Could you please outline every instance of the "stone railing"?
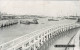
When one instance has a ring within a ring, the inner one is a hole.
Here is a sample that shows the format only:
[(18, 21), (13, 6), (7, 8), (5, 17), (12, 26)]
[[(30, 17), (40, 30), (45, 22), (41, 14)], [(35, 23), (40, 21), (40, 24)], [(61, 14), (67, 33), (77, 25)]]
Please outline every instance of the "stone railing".
[(47, 40), (49, 40), (47, 39), (54, 35), (57, 35), (57, 33), (69, 30), (70, 29), (71, 29), (75, 28), (80, 27), (80, 25), (76, 23), (69, 23), (67, 24), (55, 25), (47, 27), (48, 28), (44, 28), (33, 32), (20, 37), (6, 43), (0, 45), (0, 50), (27, 50), (31, 49), (29, 50), (33, 49), (36, 50), (36, 48), (39, 48), (41, 44), (42, 44)]

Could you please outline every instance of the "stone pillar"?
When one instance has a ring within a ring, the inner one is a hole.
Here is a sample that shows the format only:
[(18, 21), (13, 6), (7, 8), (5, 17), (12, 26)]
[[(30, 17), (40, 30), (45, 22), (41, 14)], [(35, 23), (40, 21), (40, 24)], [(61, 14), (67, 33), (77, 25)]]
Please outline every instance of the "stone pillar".
[(34, 45), (34, 50), (37, 50), (35, 43)]
[(38, 40), (38, 48), (40, 48), (40, 45)]
[(43, 45), (43, 38), (41, 38), (41, 45)]

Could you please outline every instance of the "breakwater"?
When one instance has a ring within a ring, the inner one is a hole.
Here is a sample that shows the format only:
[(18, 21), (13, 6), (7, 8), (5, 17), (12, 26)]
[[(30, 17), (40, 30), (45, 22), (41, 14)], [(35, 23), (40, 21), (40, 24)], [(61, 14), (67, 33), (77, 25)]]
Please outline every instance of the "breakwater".
[(0, 28), (10, 26), (18, 23), (18, 20), (1, 20), (0, 23)]

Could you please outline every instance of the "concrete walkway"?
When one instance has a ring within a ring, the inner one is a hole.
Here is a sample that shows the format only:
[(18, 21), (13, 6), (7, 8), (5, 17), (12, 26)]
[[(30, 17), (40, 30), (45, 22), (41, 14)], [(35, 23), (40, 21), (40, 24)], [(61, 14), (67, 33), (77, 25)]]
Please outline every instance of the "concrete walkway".
[(65, 50), (65, 47), (60, 48), (62, 47), (55, 47), (53, 46), (57, 44), (60, 45), (58, 44), (67, 45), (69, 41), (74, 35), (75, 34), (76, 34), (79, 29), (78, 27), (78, 29), (74, 29), (64, 32), (59, 35), (58, 35), (52, 39), (51, 39), (44, 44), (39, 50)]

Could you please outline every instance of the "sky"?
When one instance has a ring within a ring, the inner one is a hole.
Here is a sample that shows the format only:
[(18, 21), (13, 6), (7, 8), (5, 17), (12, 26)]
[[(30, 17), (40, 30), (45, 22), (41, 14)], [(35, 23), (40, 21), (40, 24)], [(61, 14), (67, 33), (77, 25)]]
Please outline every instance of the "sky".
[(63, 16), (68, 15), (66, 16), (71, 15), (77, 15), (75, 14), (80, 15), (80, 9), (79, 11), (80, 7), (80, 1), (46, 1), (40, 0), (42, 1), (37, 0), (39, 1), (33, 0), (35, 1), (29, 0), (0, 0), (0, 11), (3, 12), (10, 14), (22, 15), (26, 15), (24, 14), (29, 15), (39, 15), (52, 16)]

